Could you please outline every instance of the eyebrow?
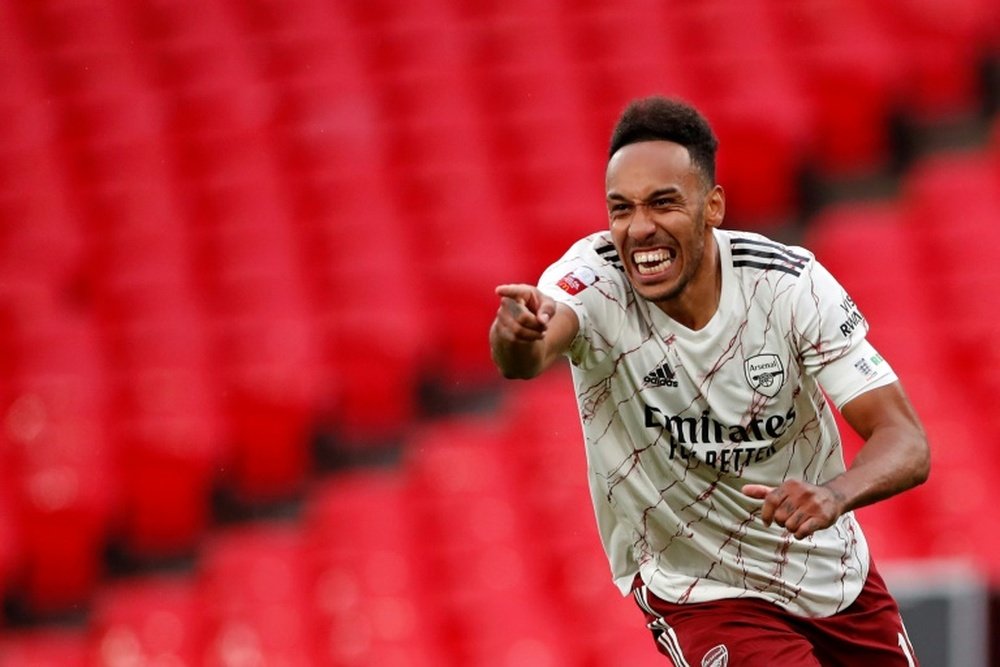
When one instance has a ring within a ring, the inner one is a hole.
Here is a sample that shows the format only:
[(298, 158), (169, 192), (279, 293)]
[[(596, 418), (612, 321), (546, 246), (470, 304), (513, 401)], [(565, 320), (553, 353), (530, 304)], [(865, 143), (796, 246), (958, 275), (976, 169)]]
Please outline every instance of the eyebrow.
[[(643, 201), (649, 201), (663, 196), (682, 197), (681, 191), (676, 186), (666, 186), (668, 187), (659, 188), (650, 193)], [(607, 201), (617, 201), (628, 202), (630, 200), (620, 193), (612, 192), (606, 196)]]

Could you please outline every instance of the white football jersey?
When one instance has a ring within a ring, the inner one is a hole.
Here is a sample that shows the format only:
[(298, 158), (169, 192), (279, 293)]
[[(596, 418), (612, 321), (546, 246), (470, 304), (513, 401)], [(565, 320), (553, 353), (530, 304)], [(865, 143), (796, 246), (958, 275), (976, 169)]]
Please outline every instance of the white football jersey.
[(719, 308), (705, 328), (695, 331), (682, 326), (634, 292), (607, 231), (582, 238), (541, 276), (540, 289), (575, 311), (581, 328), (569, 351), (586, 446), (591, 491), (599, 529), (617, 586), (627, 594), (637, 571), (654, 594), (675, 604), (754, 595), (804, 616), (828, 616), (850, 605), (859, 593), (869, 570), (868, 545), (852, 513), (843, 514), (834, 525), (800, 541), (776, 524), (766, 528), (760, 518), (761, 501), (743, 496), (741, 486), (750, 482), (775, 486), (787, 478), (822, 484), (845, 470), (841, 441), (824, 391), (839, 408), (860, 393), (896, 381), (894, 372), (865, 339), (867, 324), (849, 295), (806, 249), (781, 245), (758, 234), (714, 230), (721, 260), (722, 284)]

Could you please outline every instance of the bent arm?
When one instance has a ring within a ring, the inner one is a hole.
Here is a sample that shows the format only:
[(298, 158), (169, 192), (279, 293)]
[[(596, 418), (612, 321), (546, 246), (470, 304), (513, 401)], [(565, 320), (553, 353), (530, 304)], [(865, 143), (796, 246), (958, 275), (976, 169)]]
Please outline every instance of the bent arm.
[(841, 408), (841, 412), (847, 422), (865, 441), (846, 472), (823, 484), (842, 500), (844, 513), (892, 496), (927, 481), (930, 468), (930, 449), (922, 426), (899, 381), (867, 392), (851, 400)]
[(502, 301), (490, 330), (489, 341), (494, 362), (505, 378), (529, 379), (535, 377), (551, 366), (557, 358), (567, 351), (579, 330), (579, 321), (572, 309), (565, 305), (557, 303), (534, 287), (523, 285), (504, 285), (496, 289)]
[(777, 487), (754, 484), (744, 485), (743, 492), (753, 498), (762, 499), (761, 518), (766, 525), (776, 522), (802, 540), (817, 530), (829, 527), (844, 513), (892, 496), (924, 482), (929, 474), (929, 448), (921, 425), (899, 382), (863, 393), (845, 404), (841, 411), (848, 423), (866, 440), (846, 472), (818, 486), (795, 479), (786, 480)]

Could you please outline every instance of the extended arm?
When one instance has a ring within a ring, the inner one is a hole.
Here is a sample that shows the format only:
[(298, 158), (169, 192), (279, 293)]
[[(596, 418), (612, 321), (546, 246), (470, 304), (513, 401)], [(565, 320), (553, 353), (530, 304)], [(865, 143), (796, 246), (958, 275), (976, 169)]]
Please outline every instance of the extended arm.
[(830, 526), (841, 514), (892, 496), (924, 482), (929, 474), (930, 462), (929, 447), (922, 426), (900, 385), (896, 382), (867, 392), (848, 402), (841, 411), (846, 422), (866, 440), (847, 471), (819, 486), (796, 480), (789, 480), (775, 488), (759, 485), (746, 485), (743, 493), (764, 500), (761, 517), (766, 523), (777, 522), (801, 539), (818, 530)]
[(579, 324), (576, 314), (567, 306), (558, 304), (535, 287), (523, 284), (500, 285), (495, 290), (500, 299), (500, 304), (489, 335), (491, 350), (494, 361), (504, 377), (526, 379), (533, 378), (549, 367), (561, 355), (566, 351), (578, 332)]

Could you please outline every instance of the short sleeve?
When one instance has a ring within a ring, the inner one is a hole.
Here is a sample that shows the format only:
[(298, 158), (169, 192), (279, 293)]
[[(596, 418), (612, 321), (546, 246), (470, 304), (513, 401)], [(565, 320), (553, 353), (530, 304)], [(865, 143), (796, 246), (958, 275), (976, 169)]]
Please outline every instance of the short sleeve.
[(601, 241), (591, 236), (574, 245), (563, 257), (545, 270), (539, 281), (538, 288), (554, 300), (571, 308), (578, 317), (579, 331), (566, 354), (573, 364), (584, 369), (596, 368), (608, 358), (618, 339), (625, 320), (625, 309), (630, 295), (623, 285), (623, 278), (613, 264), (593, 249), (595, 245), (600, 247)]
[(850, 295), (823, 266), (814, 259), (808, 265), (797, 287), (793, 309), (793, 325), (799, 357), (806, 373), (812, 375), (839, 409), (853, 398), (867, 391), (898, 380), (890, 366), (866, 339), (868, 324)]

